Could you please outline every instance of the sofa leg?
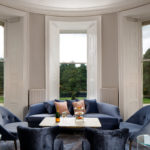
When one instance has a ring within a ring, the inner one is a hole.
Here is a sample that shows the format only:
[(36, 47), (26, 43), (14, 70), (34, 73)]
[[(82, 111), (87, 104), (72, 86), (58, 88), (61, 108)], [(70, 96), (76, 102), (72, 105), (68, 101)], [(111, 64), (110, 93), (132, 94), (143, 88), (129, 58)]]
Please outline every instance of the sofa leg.
[(130, 140), (129, 145), (129, 150), (133, 149), (132, 148), (132, 142)]
[(15, 139), (14, 142), (15, 150), (17, 150), (17, 143)]

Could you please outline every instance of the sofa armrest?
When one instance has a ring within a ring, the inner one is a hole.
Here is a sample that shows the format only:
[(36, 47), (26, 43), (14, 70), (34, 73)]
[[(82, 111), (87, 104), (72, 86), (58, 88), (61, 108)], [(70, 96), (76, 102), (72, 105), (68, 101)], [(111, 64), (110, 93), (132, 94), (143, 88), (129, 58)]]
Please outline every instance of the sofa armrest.
[(35, 104), (31, 105), (27, 114), (25, 118), (26, 121), (26, 117), (27, 118), (32, 115), (37, 114), (47, 113), (46, 109), (45, 108), (44, 103), (38, 103), (40, 104)]
[(99, 113), (109, 115), (113, 117), (117, 118), (121, 121), (122, 121), (122, 117), (121, 117), (119, 108), (117, 106), (110, 104), (105, 103), (97, 102), (97, 106), (98, 110)]
[(88, 140), (83, 140), (82, 143), (82, 150), (90, 150), (90, 142), (89, 144)]

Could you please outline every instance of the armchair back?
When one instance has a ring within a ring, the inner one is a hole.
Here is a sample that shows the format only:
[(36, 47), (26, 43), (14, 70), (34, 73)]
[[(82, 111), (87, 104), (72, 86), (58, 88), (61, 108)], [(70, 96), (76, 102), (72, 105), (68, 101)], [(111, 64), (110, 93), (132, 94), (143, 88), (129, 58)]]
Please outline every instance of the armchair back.
[(149, 120), (150, 122), (150, 105), (143, 107), (138, 111), (131, 116), (127, 121), (128, 122), (141, 125), (146, 125)]
[(0, 107), (0, 125), (2, 125), (2, 126), (8, 123), (16, 122), (20, 122), (20, 119), (18, 118), (8, 110), (5, 108), (1, 106)]

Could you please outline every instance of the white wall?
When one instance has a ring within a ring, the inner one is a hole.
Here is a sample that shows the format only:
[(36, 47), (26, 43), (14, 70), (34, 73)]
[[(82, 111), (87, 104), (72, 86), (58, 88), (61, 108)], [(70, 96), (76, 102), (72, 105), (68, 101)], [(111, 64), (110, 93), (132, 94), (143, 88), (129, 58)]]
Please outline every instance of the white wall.
[(44, 15), (36, 14), (31, 13), (30, 16), (30, 20), (29, 18), (30, 24), (29, 22), (30, 28), (30, 67), (30, 74), (29, 85), (29, 89), (40, 89), (44, 88), (45, 90), (45, 17)]
[(102, 89), (102, 101), (116, 105), (118, 105), (118, 65), (118, 29), (117, 14), (115, 13), (111, 14), (102, 15)]
[[(117, 35), (117, 14), (108, 14), (106, 15), (102, 15), (102, 84), (102, 88), (109, 88), (108, 92), (107, 93), (107, 98), (109, 97), (109, 101), (106, 99), (103, 99), (104, 95), (100, 101), (107, 102), (111, 103), (112, 104), (118, 105), (118, 60)], [(31, 12), (30, 17), (30, 84), (30, 89), (37, 88), (45, 88), (45, 56), (44, 58), (45, 52), (45, 34), (44, 32), (45, 28), (44, 15), (36, 14), (32, 14)], [(99, 40), (97, 44), (100, 44)], [(101, 60), (99, 59), (98, 59), (99, 63)], [(114, 89), (116, 90), (111, 90)], [(112, 96), (115, 95), (114, 97)]]
[(105, 88), (118, 88), (118, 47), (117, 43), (118, 39), (118, 29), (117, 14), (107, 14), (102, 16), (102, 50), (103, 48), (102, 55), (102, 72), (102, 87)]

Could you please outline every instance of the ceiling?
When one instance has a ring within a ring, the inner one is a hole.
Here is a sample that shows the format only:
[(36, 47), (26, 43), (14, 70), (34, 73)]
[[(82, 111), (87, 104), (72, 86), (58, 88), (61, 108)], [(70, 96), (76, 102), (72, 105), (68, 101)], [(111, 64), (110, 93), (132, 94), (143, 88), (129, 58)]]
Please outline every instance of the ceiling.
[(120, 11), (135, 7), (143, 5), (150, 3), (150, 0), (0, 0), (0, 4), (3, 5), (18, 9), (19, 9), (31, 12), (37, 12), (44, 13), (46, 14), (52, 12), (50, 13), (66, 12), (64, 13), (72, 12), (77, 13), (81, 12), (85, 12), (90, 11), (90, 12), (94, 11), (98, 13), (105, 13)]

